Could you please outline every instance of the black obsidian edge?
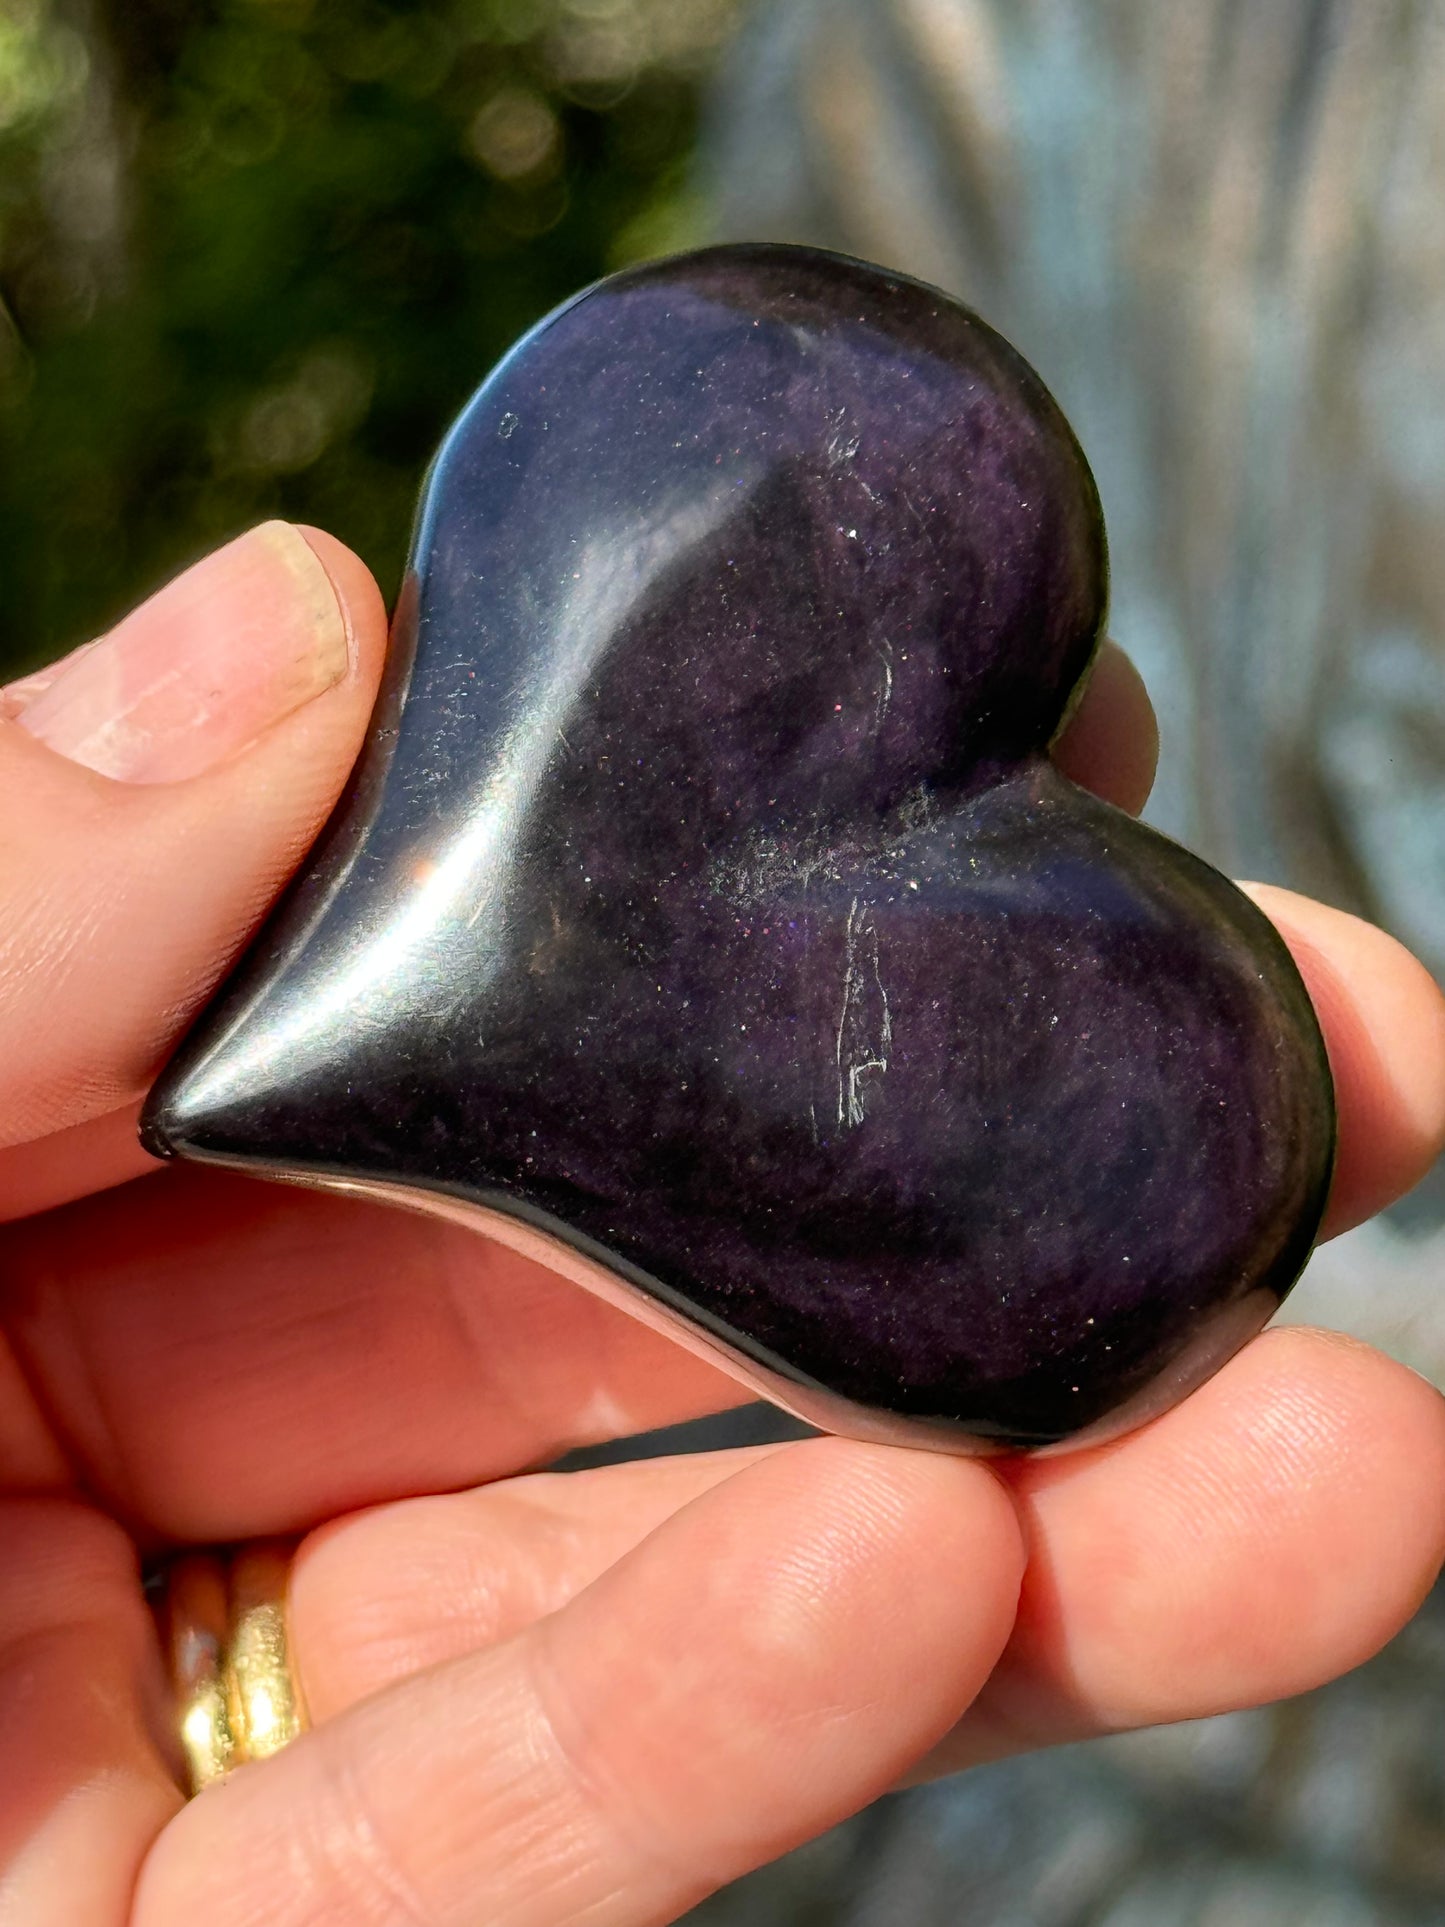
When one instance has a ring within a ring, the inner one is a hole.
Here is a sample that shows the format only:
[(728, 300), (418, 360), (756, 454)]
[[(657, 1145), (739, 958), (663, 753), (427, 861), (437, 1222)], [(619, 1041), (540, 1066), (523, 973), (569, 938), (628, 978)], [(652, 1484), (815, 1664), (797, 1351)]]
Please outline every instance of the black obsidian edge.
[(998, 334), (937, 289), (807, 249), (714, 248), (612, 277), (539, 324), (497, 367), (447, 437), (428, 476), (386, 676), (363, 754), (330, 825), (247, 957), (157, 1083), (142, 1126), (149, 1149), (475, 1214), (504, 1235), (542, 1234), (584, 1280), (675, 1318), (802, 1415), (841, 1429), (975, 1449), (1099, 1437), (1182, 1397), (1266, 1320), (1307, 1259), (1330, 1181), (1335, 1123), (1328, 1065), (1310, 1002), (1285, 948), (1257, 908), (1202, 861), (1062, 779), (1046, 754), (1100, 640), (1108, 590), (1103, 517), (1082, 451), (1039, 379)]

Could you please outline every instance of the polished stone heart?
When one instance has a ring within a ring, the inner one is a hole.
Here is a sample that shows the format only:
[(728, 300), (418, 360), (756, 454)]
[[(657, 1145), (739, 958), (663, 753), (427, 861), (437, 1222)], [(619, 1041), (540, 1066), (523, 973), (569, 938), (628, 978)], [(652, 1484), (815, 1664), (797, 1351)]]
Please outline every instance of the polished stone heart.
[(1320, 1034), (1290, 957), (1256, 908), (1200, 860), (1063, 780), (1046, 754), (1098, 642), (1106, 601), (1105, 541), (1095, 487), (1072, 433), (1036, 376), (999, 336), (939, 292), (853, 262), (797, 249), (714, 249), (612, 278), (541, 323), (498, 367), (449, 434), (428, 480), (384, 690), (350, 791), (280, 910), (155, 1090), (143, 1128), (151, 1149), (364, 1189), (466, 1215), (686, 1330), (807, 1417), (872, 1436), (1041, 1444), (1117, 1430), (1183, 1395), (1265, 1321), (1308, 1256), (1331, 1172), (1334, 1106)]

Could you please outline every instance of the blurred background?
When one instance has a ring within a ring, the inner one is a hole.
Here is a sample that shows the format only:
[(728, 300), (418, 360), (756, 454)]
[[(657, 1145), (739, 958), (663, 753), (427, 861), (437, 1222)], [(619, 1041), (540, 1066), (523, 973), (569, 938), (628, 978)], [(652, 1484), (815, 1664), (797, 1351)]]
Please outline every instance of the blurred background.
[(52, 655), (113, 619), (132, 599), (216, 542), (272, 514), (323, 524), (361, 551), (391, 594), (399, 577), (419, 478), (442, 429), (503, 348), (536, 317), (614, 265), (686, 243), (697, 223), (688, 175), (702, 76), (732, 23), (732, 0), (456, 0), (410, 6), (351, 0), (0, 0), (0, 674)]
[[(1019, 342), (1073, 417), (1099, 476), (1114, 548), (1114, 630), (1144, 667), (1161, 714), (1164, 762), (1150, 817), (1230, 870), (1299, 886), (1385, 923), (1445, 974), (1445, 6), (1429, 0), (469, 0), (0, 0), (0, 678), (88, 637), (200, 551), (268, 515), (323, 523), (358, 549), (393, 593), (423, 468), (446, 423), (498, 354), (537, 316), (607, 269), (709, 238), (780, 238), (838, 246), (946, 284)], [(1278, 1709), (1039, 1756), (891, 1799), (697, 1911), (713, 1927), (1428, 1927), (1445, 1920), (1445, 1604), (1438, 1595), (1390, 1651), (1347, 1681)], [(1320, 1252), (1294, 1299), (1297, 1315), (1357, 1332), (1445, 1381), (1445, 1187), (1436, 1174), (1388, 1218)]]

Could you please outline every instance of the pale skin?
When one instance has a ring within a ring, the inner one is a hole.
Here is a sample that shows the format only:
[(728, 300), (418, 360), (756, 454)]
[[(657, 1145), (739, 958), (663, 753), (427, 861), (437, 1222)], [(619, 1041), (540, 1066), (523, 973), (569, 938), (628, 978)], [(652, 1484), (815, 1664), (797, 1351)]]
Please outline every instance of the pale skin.
[[(385, 612), (365, 567), (330, 538), (270, 532), (210, 559), (127, 621), (113, 646), (0, 696), (0, 1582), (0, 1921), (7, 1927), (379, 1927), (383, 1924), (628, 1927), (673, 1919), (704, 1894), (827, 1827), (900, 1780), (1059, 1740), (1246, 1706), (1305, 1689), (1363, 1661), (1413, 1613), (1445, 1556), (1445, 1406), (1423, 1379), (1354, 1341), (1298, 1328), (1264, 1335), (1183, 1406), (1126, 1439), (1073, 1457), (985, 1462), (829, 1440), (560, 1475), (532, 1471), (569, 1447), (734, 1404), (734, 1384), (612, 1309), (474, 1235), (393, 1212), (195, 1169), (154, 1172), (134, 1141), (135, 1105), (166, 1051), (323, 822), (361, 738), (385, 646)], [(188, 1804), (176, 1784), (159, 1650), (139, 1582), (140, 1561), (166, 1549), (278, 1533), (302, 1535), (291, 1597), (292, 1639), (316, 1730)], [(1375, 1212), (1420, 1176), (1445, 1139), (1445, 1006), (1427, 974), (1390, 939), (1334, 911), (1273, 890), (1259, 895), (1299, 957), (1327, 1030), (1342, 1118), (1331, 1232)], [(1155, 754), (1149, 702), (1124, 655), (1108, 650), (1057, 755), (1072, 775), (1130, 809), (1145, 799)]]

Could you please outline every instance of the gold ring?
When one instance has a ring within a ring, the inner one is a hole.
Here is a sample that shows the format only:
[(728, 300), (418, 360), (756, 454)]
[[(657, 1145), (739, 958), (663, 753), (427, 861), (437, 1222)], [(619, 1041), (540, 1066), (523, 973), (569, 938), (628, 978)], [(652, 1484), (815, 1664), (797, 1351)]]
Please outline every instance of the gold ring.
[(308, 1725), (301, 1690), (289, 1657), (285, 1600), (291, 1564), (290, 1548), (278, 1542), (254, 1542), (228, 1555), (208, 1552), (182, 1555), (166, 1573), (160, 1619), (175, 1692), (179, 1735), (193, 1794), (246, 1762), (267, 1758), (294, 1740)]

